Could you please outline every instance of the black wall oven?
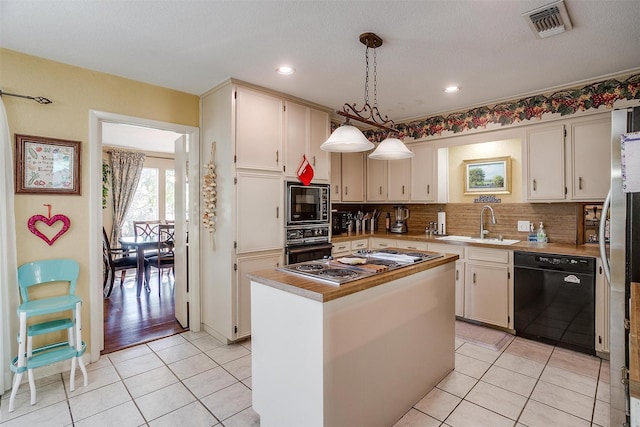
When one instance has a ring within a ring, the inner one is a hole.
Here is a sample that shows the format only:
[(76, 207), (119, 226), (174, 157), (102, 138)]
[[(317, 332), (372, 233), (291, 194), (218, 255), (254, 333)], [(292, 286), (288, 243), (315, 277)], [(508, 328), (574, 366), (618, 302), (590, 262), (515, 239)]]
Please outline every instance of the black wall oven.
[(313, 184), (306, 186), (298, 182), (286, 182), (286, 196), (285, 201), (286, 205), (286, 227), (319, 224), (330, 224), (330, 199), (329, 190), (330, 188), (328, 184)]
[(294, 228), (288, 228), (286, 231), (285, 264), (292, 264), (312, 260), (322, 259), (331, 255), (332, 246), (329, 240), (329, 225), (320, 225), (318, 226), (306, 226)]

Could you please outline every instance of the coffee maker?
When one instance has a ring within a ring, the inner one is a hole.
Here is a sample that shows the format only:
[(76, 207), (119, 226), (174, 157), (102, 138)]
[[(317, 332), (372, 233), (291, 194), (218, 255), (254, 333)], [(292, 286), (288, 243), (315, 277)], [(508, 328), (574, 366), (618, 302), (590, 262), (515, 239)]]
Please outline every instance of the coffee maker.
[(409, 216), (409, 210), (403, 205), (394, 205), (395, 215), (395, 222), (391, 225), (390, 232), (395, 233), (407, 233), (407, 229), (406, 220)]

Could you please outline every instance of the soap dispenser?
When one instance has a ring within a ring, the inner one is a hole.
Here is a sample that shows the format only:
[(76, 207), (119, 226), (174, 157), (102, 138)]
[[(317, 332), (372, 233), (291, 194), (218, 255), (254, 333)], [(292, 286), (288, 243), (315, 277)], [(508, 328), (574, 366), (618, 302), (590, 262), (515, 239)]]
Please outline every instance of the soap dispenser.
[(542, 220), (539, 224), (539, 226), (537, 232), (537, 242), (542, 243), (546, 243), (547, 239), (546, 236), (546, 232), (545, 232), (543, 223)]

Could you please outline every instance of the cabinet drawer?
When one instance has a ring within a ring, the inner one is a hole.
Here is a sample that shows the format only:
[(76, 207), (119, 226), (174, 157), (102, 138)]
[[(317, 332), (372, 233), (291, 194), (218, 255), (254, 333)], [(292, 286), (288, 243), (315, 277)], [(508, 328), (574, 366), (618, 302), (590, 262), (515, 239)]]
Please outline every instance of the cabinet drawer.
[(467, 258), (471, 260), (493, 262), (507, 264), (509, 264), (510, 260), (510, 251), (497, 249), (486, 248), (472, 247), (467, 247)]
[(403, 240), (398, 240), (397, 243), (397, 247), (405, 249), (414, 250), (426, 251), (428, 246), (426, 242), (415, 241)]
[(361, 250), (369, 248), (368, 247), (368, 239), (358, 239), (360, 240), (355, 240), (350, 242), (350, 249), (353, 251)]
[(460, 259), (464, 259), (465, 247), (461, 246), (445, 244), (437, 243), (428, 243), (428, 250), (431, 251), (441, 253), (454, 254), (458, 255)]
[(347, 241), (346, 242), (334, 243), (332, 245), (332, 253), (334, 254), (338, 253), (347, 252), (348, 253), (351, 249), (351, 242)]
[(372, 238), (370, 240), (370, 249), (382, 249), (386, 248), (395, 247), (397, 246), (397, 241), (394, 239)]

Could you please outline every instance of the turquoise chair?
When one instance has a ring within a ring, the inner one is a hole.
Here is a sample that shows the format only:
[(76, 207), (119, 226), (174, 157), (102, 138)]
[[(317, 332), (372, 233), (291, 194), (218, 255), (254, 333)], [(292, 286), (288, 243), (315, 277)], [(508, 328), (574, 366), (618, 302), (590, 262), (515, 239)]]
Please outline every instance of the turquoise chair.
[[(74, 391), (76, 362), (78, 363), (83, 374), (85, 387), (87, 383), (87, 373), (81, 357), (87, 347), (81, 337), (81, 310), (82, 300), (75, 295), (76, 285), (79, 272), (79, 264), (73, 259), (53, 259), (24, 264), (18, 268), (18, 283), (22, 302), (16, 310), (19, 318), (18, 355), (12, 361), (10, 368), (15, 373), (9, 405), (9, 412), (14, 411), (14, 400), (20, 385), (23, 373), (28, 372), (32, 406), (36, 401), (36, 391), (32, 369), (71, 359), (70, 391)], [(69, 282), (69, 288), (67, 294), (32, 300), (29, 295), (29, 288), (36, 285), (45, 286), (56, 282)], [(32, 337), (67, 329), (67, 341), (58, 342), (33, 349)], [(37, 316), (48, 315), (58, 313), (67, 316), (72, 312), (71, 316), (44, 321), (27, 326), (28, 319)]]

